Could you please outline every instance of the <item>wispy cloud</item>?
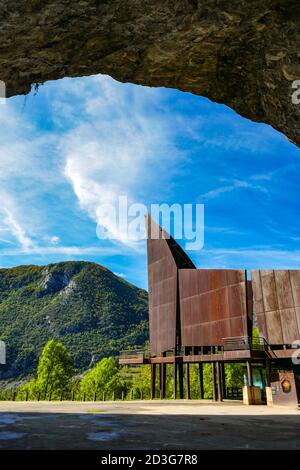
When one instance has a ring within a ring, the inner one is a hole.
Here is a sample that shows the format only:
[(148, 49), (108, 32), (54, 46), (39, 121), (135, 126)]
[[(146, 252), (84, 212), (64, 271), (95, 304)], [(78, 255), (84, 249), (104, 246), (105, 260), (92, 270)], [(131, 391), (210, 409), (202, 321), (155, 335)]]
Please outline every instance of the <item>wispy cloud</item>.
[(237, 248), (220, 249), (216, 248), (210, 249), (203, 249), (197, 255), (198, 265), (203, 264), (203, 260), (205, 260), (205, 267), (221, 267), (241, 269), (298, 269), (300, 262), (300, 250), (286, 250), (263, 247), (263, 246), (254, 250), (253, 247), (236, 249)]
[(233, 180), (232, 184), (225, 185), (209, 191), (199, 196), (199, 200), (204, 201), (215, 199), (221, 196), (226, 193), (230, 193), (237, 190), (248, 190), (261, 192), (265, 194), (269, 194), (268, 193), (267, 189), (259, 185), (256, 185), (248, 181), (237, 180)]
[(199, 253), (200, 265), (220, 267), (299, 265), (299, 252), (294, 250), (299, 240), (298, 204), (299, 194), (299, 151), (270, 127), (245, 121), (223, 106), (219, 106), (202, 98), (172, 90), (162, 90), (117, 83), (110, 78), (97, 76), (79, 79), (65, 79), (45, 84), (36, 97), (29, 96), (24, 107), (22, 98), (13, 98), (0, 108), (1, 147), (0, 152), (0, 248), (0, 256), (9, 258), (8, 264), (19, 263), (23, 256), (30, 262), (48, 261), (78, 257), (101, 262), (101, 257), (108, 257), (113, 270), (120, 273), (137, 272), (138, 258), (142, 253), (144, 262), (144, 247), (131, 246), (124, 233), (113, 233), (119, 243), (115, 245), (98, 240), (95, 232), (96, 224), (101, 224), (110, 231), (115, 231), (111, 218), (104, 218), (101, 209), (103, 204), (115, 205), (119, 196), (127, 195), (129, 202), (162, 203), (206, 202), (207, 246), (224, 247), (230, 242), (236, 249), (203, 250)]
[(153, 103), (155, 96), (154, 92), (137, 95), (134, 88), (125, 89), (107, 77), (102, 77), (95, 80), (94, 84), (95, 97), (91, 97), (88, 92), (77, 95), (79, 106), (84, 114), (84, 124), (80, 123), (61, 139), (60, 148), (66, 162), (65, 169), (65, 174), (70, 181), (81, 207), (97, 224), (101, 225), (120, 242), (131, 245), (132, 241), (127, 238), (127, 233), (122, 233), (114, 223), (113, 214), (103, 214), (103, 207), (109, 205), (117, 208), (119, 196), (126, 195), (130, 203), (137, 200), (142, 201), (151, 199), (154, 190), (163, 180), (171, 177), (170, 163), (176, 168), (176, 162), (182, 158), (182, 153), (178, 151), (172, 140), (173, 130), (167, 120), (154, 114), (149, 113), (149, 105)]
[[(2, 223), (6, 226), (5, 230), (13, 236), (16, 242), (20, 244), (22, 250), (26, 250), (33, 246), (34, 244), (31, 238), (26, 232), (26, 230), (23, 226), (17, 213), (17, 208), (15, 203), (10, 196), (3, 191), (1, 191), (0, 196), (1, 204), (0, 209), (0, 213), (2, 213)], [(10, 239), (5, 243), (12, 243)]]
[[(125, 250), (121, 252), (119, 248), (115, 246), (57, 246), (36, 246), (30, 248), (24, 247), (4, 249), (1, 250), (1, 256), (20, 256), (27, 255), (25, 256), (40, 255), (59, 255), (74, 256), (97, 255), (106, 256), (127, 255), (131, 253), (131, 250)], [(138, 252), (143, 253), (142, 247)]]

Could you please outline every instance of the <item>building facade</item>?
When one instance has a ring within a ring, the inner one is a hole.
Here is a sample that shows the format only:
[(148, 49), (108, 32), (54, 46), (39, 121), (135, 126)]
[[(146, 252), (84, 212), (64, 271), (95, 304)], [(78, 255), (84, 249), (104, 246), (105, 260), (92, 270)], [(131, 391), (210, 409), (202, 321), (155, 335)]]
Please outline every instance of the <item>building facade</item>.
[[(174, 379), (174, 398), (189, 398), (189, 364), (198, 363), (201, 399), (204, 395), (203, 380), (203, 364), (212, 363), (212, 373), (213, 396), (216, 401), (227, 397), (224, 364), (234, 362), (244, 362), (247, 370), (243, 401), (248, 404), (266, 402), (270, 404), (297, 405), (300, 400), (300, 374), (297, 357), (300, 350), (300, 270), (255, 270), (250, 273), (240, 269), (197, 269), (176, 241), (171, 237), (148, 216), (148, 240), (147, 245), (148, 269), (150, 345), (150, 353), (147, 355), (140, 351), (122, 352), (120, 356), (120, 364), (142, 364), (147, 363), (151, 365), (151, 392), (154, 399), (157, 377), (159, 381), (159, 391), (161, 399), (165, 397), (166, 381), (166, 364), (172, 364)], [(259, 367), (263, 370), (265, 379), (259, 390), (253, 379), (253, 367)]]

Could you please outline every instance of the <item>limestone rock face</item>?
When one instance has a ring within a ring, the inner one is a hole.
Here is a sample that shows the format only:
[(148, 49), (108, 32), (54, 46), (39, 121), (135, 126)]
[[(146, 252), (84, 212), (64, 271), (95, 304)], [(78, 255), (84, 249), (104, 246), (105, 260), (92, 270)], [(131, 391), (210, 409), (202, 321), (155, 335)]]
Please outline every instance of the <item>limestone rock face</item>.
[(253, 120), (267, 123), (284, 133), (295, 143), (300, 144), (300, 104), (292, 103), (293, 83), (300, 78), (300, 0), (61, 0), (0, 0), (0, 79), (6, 83), (8, 96), (28, 93), (32, 84), (69, 76), (84, 76), (99, 73), (108, 74), (120, 81), (152, 86), (171, 87), (205, 96), (214, 101), (228, 105), (244, 116)]

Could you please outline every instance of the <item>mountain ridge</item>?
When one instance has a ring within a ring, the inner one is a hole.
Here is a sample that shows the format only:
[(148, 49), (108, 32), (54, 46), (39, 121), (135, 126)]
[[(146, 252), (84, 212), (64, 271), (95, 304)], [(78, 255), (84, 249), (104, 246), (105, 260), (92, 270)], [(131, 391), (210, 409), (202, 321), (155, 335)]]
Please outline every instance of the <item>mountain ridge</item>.
[(6, 341), (7, 353), (7, 364), (0, 372), (0, 379), (16, 378), (32, 374), (35, 370), (40, 352), (49, 339), (59, 340), (68, 348), (74, 360), (75, 369), (79, 371), (85, 370), (95, 361), (106, 356), (117, 355), (120, 349), (132, 346), (142, 346), (148, 340), (148, 315), (147, 292), (131, 284), (105, 267), (95, 263), (82, 261), (68, 261), (43, 266), (27, 265), (0, 269), (0, 339)]

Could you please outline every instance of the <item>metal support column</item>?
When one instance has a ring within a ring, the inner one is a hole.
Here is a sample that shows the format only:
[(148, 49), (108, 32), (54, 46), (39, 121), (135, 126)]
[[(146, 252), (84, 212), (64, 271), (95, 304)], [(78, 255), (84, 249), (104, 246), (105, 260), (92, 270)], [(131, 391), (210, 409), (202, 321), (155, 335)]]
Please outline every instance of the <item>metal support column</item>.
[(154, 399), (155, 397), (156, 379), (156, 364), (151, 364), (151, 399)]
[(160, 387), (161, 392), (160, 395), (161, 399), (165, 399), (166, 397), (166, 364), (164, 363), (161, 364), (160, 375), (160, 379), (161, 389)]
[(186, 399), (190, 399), (191, 398), (190, 393), (190, 364), (188, 363), (186, 363)]
[(173, 381), (174, 385), (174, 399), (177, 399), (177, 364), (178, 363), (174, 362), (174, 383)]
[(212, 362), (212, 377), (213, 395), (213, 400), (216, 401), (217, 401), (218, 397), (217, 387), (216, 380), (216, 363), (214, 362)]
[(204, 385), (203, 368), (203, 363), (199, 363), (199, 372), (200, 388), (200, 398), (203, 399), (204, 399)]
[(251, 361), (247, 361), (247, 372), (248, 382), (248, 386), (251, 387), (253, 386), (253, 382), (252, 369)]
[(271, 386), (271, 362), (269, 358), (267, 358), (266, 361), (266, 386), (269, 387)]
[(179, 381), (179, 395), (180, 399), (183, 399), (184, 397), (184, 378), (183, 367), (183, 363), (178, 363)]
[(222, 386), (222, 391), (223, 399), (226, 399), (226, 378), (225, 365), (222, 361), (222, 363), (220, 363), (221, 367)]
[(164, 398), (162, 396), (162, 363), (159, 363), (159, 397), (160, 399)]
[(222, 376), (221, 371), (220, 362), (218, 362), (216, 363), (217, 373), (217, 377), (218, 395), (218, 401), (223, 401), (222, 392)]

